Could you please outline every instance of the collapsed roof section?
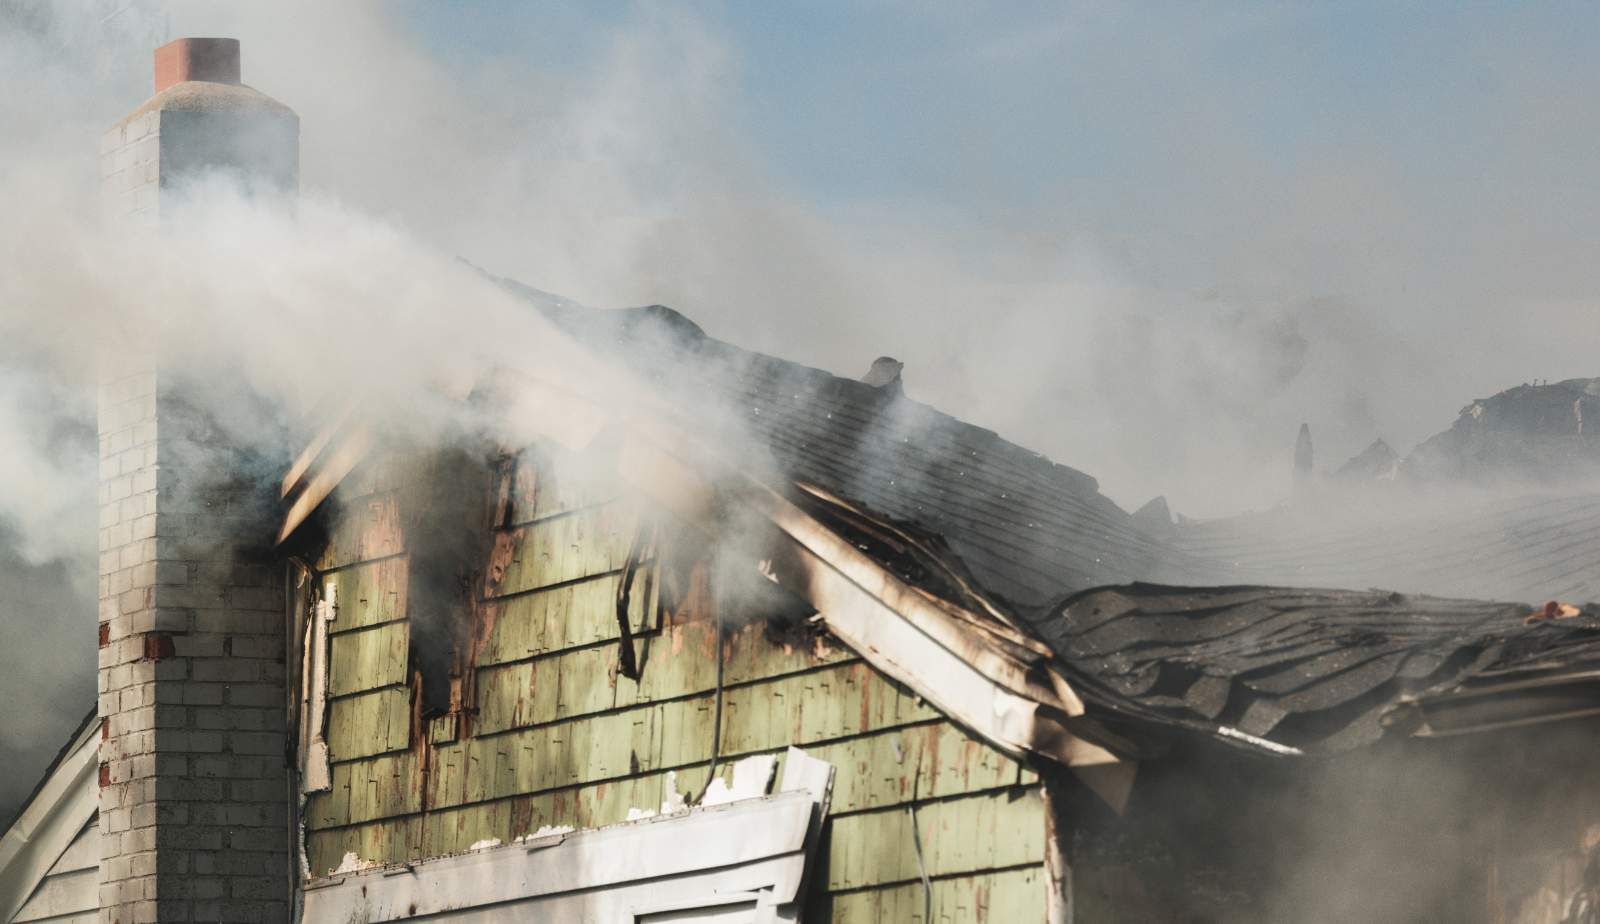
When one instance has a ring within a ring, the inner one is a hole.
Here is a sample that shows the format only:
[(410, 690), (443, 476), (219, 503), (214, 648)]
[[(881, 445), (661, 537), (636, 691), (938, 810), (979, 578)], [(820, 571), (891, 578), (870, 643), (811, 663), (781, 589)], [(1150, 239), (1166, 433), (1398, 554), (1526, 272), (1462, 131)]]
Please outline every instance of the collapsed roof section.
[[(1199, 585), (1229, 580), (1227, 561), (1271, 559), (1271, 545), (1232, 558), (1131, 517), (1098, 492), (1094, 479), (909, 399), (899, 390), (899, 365), (882, 359), (861, 382), (722, 344), (667, 307), (597, 311), (502, 280), (553, 323), (565, 344), (543, 344), (542, 360), (564, 350), (607, 367), (605, 391), (534, 369), (487, 372), (476, 393), (491, 392), (527, 432), (577, 449), (607, 443), (623, 480), (644, 496), (706, 530), (749, 529), (762, 573), (809, 602), (839, 639), (1003, 751), (1083, 767), (1160, 752), (1162, 735), (1195, 732), (1270, 754), (1290, 755), (1369, 742), (1389, 728), (1422, 735), (1490, 728), (1508, 719), (1463, 718), (1452, 697), (1501, 697), (1505, 686), (1484, 687), (1487, 678), (1534, 670), (1518, 652), (1536, 651), (1550, 677), (1578, 683), (1591, 660), (1592, 612), (1553, 628), (1521, 626), (1530, 606), (1333, 591), (1133, 587), (1089, 592), (1095, 586), (1150, 580)], [(372, 436), (348, 413), (313, 443), (285, 479), (287, 537), (372, 447)], [(1583, 713), (1587, 708), (1519, 692), (1515, 721), (1539, 721)], [(1332, 568), (1367, 560), (1334, 548), (1310, 559)], [(1580, 561), (1577, 580), (1560, 585), (1586, 592), (1592, 569)], [(1470, 570), (1470, 549), (1442, 555)], [(620, 381), (630, 396), (622, 408), (612, 401)]]
[(1524, 605), (1401, 595), (1377, 591), (1303, 590), (1263, 587), (1177, 588), (1139, 584), (1088, 591), (1074, 596), (1036, 627), (1066, 663), (1070, 679), (1088, 704), (1087, 716), (1128, 729), (1149, 748), (1152, 728), (1202, 734), (1272, 754), (1329, 752), (1372, 743), (1386, 733), (1430, 736), (1481, 731), (1600, 712), (1600, 607), (1532, 612)]

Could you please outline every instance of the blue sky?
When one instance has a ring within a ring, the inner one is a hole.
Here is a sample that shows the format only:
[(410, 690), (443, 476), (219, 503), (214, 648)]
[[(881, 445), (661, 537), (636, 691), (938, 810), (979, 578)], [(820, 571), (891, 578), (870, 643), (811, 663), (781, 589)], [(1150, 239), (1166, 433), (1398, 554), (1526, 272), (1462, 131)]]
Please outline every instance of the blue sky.
[(52, 85), (11, 94), (6, 113), (54, 157), (147, 93), (149, 44), (180, 34), (232, 34), (243, 41), (246, 79), (302, 112), (305, 186), (486, 267), (597, 305), (669, 302), (727, 340), (852, 375), (883, 353), (905, 359), (910, 393), (1095, 474), (1127, 506), (1160, 492), (1198, 514), (1269, 503), (1286, 478), (1284, 460), (1300, 421), (1308, 421), (1332, 465), (1381, 436), (1403, 449), (1445, 426), (1465, 402), (1526, 380), (1594, 374), (1588, 343), (1600, 335), (1599, 162), (1600, 31), (1592, 4), (1450, 4), (804, 3), (209, 3), (196, 0), (83, 0), (56, 10), (68, 46), (96, 39), (116, 60), (97, 83), (29, 109)]
[[(1600, 32), (1592, 4), (943, 4), (822, 2), (803, 4), (404, 4), (391, 25), (470, 87), (475, 75), (537, 74), (577, 108), (618, 106), (659, 149), (619, 159), (637, 213), (674, 216), (673, 235), (708, 235), (693, 281), (642, 256), (624, 268), (546, 280), (597, 302), (672, 301), (729, 339), (849, 373), (879, 353), (906, 354), (911, 392), (1096, 473), (1125, 504), (1164, 490), (1193, 510), (1266, 502), (1257, 473), (1222, 486), (1214, 474), (1277, 465), (1301, 419), (1309, 420), (1335, 464), (1381, 435), (1402, 448), (1445, 426), (1464, 402), (1525, 380), (1595, 374), (1584, 339), (1600, 335), (1590, 254), (1600, 235), (1600, 175), (1595, 166)], [(732, 238), (706, 232), (703, 202), (738, 202)], [(751, 227), (777, 214), (803, 225), (770, 232), (770, 246), (747, 245)], [(1283, 369), (1281, 338), (1308, 343), (1299, 366)], [(738, 262), (754, 263), (771, 286), (731, 277)], [(634, 273), (630, 285), (590, 288), (589, 281)], [(618, 68), (645, 74), (617, 84)]]
[[(1377, 149), (1394, 168), (1441, 185), (1467, 182), (1503, 167), (1505, 125), (1483, 120), (1527, 91), (1520, 82), (1574, 77), (1573, 89), (1586, 89), (1596, 52), (1595, 8), (1586, 4), (1086, 4), (1026, 3), (995, 5), (823, 2), (803, 4), (699, 4), (686, 7), (728, 43), (736, 58), (736, 105), (728, 113), (786, 183), (825, 203), (888, 199), (973, 210), (1071, 205), (1113, 230), (1170, 196), (1208, 198), (1210, 138), (1193, 148), (1173, 143), (1172, 128), (1198, 119), (1227, 134), (1234, 157), (1264, 171), (1287, 171), (1349, 148)], [(593, 68), (615, 30), (626, 28), (642, 7), (500, 3), (410, 3), (404, 18), (422, 41), (445, 58), (532, 57), (553, 68)]]
[[(713, 3), (309, 2), (219, 4), (187, 0), (137, 0), (113, 24), (126, 29), (115, 78), (52, 106), (37, 126), (64, 148), (143, 96), (152, 34), (232, 34), (243, 41), (246, 79), (301, 111), (305, 186), (485, 267), (596, 305), (671, 303), (730, 341), (854, 376), (883, 353), (906, 360), (908, 392), (1095, 474), (1117, 501), (1133, 507), (1157, 492), (1200, 515), (1271, 502), (1285, 485), (1294, 431), (1308, 421), (1330, 466), (1381, 436), (1403, 450), (1447, 425), (1465, 402), (1527, 380), (1595, 374), (1589, 345), (1600, 335), (1600, 169), (1597, 161), (1600, 30), (1592, 4), (1135, 4)], [(80, 32), (108, 35), (101, 12), (126, 1), (85, 0)], [(65, 105), (88, 113), (82, 126), (58, 118)]]

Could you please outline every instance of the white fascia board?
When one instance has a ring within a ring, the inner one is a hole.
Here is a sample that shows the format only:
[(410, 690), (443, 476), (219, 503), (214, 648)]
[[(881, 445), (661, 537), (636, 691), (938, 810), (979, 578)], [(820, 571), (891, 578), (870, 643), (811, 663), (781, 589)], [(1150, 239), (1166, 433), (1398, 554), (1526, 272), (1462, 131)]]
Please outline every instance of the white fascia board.
[(731, 512), (725, 503), (741, 506), (751, 519), (735, 526), (752, 531), (751, 547), (770, 557), (759, 564), (765, 575), (815, 607), (828, 629), (879, 670), (916, 692), (939, 710), (1014, 758), (1034, 753), (1068, 766), (1116, 762), (1116, 755), (1071, 734), (1045, 707), (1069, 716), (1083, 713), (1082, 701), (1062, 682), (1047, 686), (1027, 681), (1017, 666), (983, 643), (979, 633), (953, 625), (953, 620), (800, 509), (745, 475), (728, 473), (736, 489), (723, 491), (720, 505), (715, 488), (695, 466), (663, 448), (666, 441), (641, 424), (622, 441), (619, 471), (635, 488), (691, 522), (713, 531)]
[(386, 867), (308, 883), (304, 894), (304, 920), (385, 922), (435, 915), (450, 920), (631, 920), (625, 917), (590, 916), (607, 907), (619, 914), (646, 910), (646, 904), (739, 892), (761, 893), (765, 904), (784, 904), (796, 899), (805, 868), (807, 840), (818, 801), (810, 791), (795, 791), (690, 810), (686, 813), (559, 835), (401, 866)]
[[(983, 620), (968, 615), (960, 619), (945, 610), (953, 604), (938, 605), (874, 561), (869, 556), (778, 493), (748, 477), (741, 477), (737, 496), (822, 561), (939, 644), (951, 650), (983, 674), (995, 678), (1009, 688), (1033, 696), (1059, 698), (1058, 706), (1069, 715), (1082, 715), (1084, 705), (1063, 681), (1045, 689), (1033, 679), (1038, 657), (1050, 654), (1040, 643), (1024, 646), (1009, 638), (1009, 632), (985, 627)], [(1026, 647), (1031, 660), (1023, 662), (1006, 650), (1013, 646)]]

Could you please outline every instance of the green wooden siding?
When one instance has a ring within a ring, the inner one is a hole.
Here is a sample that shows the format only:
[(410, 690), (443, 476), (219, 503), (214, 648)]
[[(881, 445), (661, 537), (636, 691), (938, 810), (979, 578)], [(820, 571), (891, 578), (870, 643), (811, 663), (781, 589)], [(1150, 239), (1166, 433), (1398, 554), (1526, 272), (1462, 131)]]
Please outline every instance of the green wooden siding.
[[(920, 804), (915, 811), (916, 830), (921, 834), (922, 861), (931, 877), (1042, 862), (1044, 854), (1043, 827), (1040, 823), (1042, 806), (1037, 788), (1020, 792), (994, 791)], [(841, 816), (833, 821), (827, 865), (827, 883), (830, 890), (843, 890), (919, 879), (919, 866), (910, 813), (900, 806)]]
[[(1025, 924), (1043, 924), (1046, 918), (1046, 875), (1042, 865), (1032, 865), (1024, 868), (936, 879), (931, 882), (933, 914), (930, 919), (937, 924), (962, 924), (979, 921)], [(925, 913), (925, 895), (921, 882), (897, 886), (830, 894), (824, 897), (823, 907), (808, 909), (813, 920), (830, 920), (839, 924), (882, 924), (889, 921), (922, 924), (930, 918)]]
[(330, 634), (404, 619), (406, 614), (407, 576), (407, 563), (403, 556), (349, 566), (324, 576), (325, 581), (332, 584), (335, 602), (335, 619), (329, 626)]
[[(657, 810), (670, 794), (699, 792), (706, 778), (717, 705), (717, 629), (706, 599), (663, 621), (657, 570), (647, 562), (636, 575), (629, 620), (643, 674), (638, 682), (618, 676), (617, 580), (640, 517), (635, 503), (592, 475), (601, 467), (552, 452), (541, 463), (530, 453), (503, 469), (502, 506), (494, 561), (504, 568), (486, 588), (472, 667), (470, 709), (453, 740), (414, 741), (407, 671), (406, 568), (401, 522), (404, 481), (391, 473), (375, 481), (386, 488), (343, 505), (320, 559), (338, 588), (338, 610), (330, 642), (329, 746), (334, 760), (332, 790), (309, 798), (306, 809), (308, 862), (323, 873), (352, 852), (367, 862), (398, 862), (458, 852), (484, 840), (509, 841), (547, 826), (597, 827), (627, 820), (631, 812)], [(922, 920), (922, 892), (908, 806), (914, 804), (938, 920), (1032, 921), (1043, 918), (1043, 814), (1036, 776), (946, 721), (928, 705), (838, 644), (769, 628), (762, 613), (724, 612), (721, 773), (740, 757), (798, 746), (836, 766), (832, 821), (818, 863), (826, 893), (813, 910), (815, 921)]]
[[(489, 666), (479, 671), (478, 732), (486, 734), (570, 717), (713, 691), (716, 681), (715, 627), (710, 621), (702, 620), (668, 627), (640, 639), (636, 648), (645, 668), (638, 682), (618, 675), (619, 648), (614, 644), (578, 649), (510, 664)], [(731, 704), (738, 686), (806, 670), (851, 656), (841, 648), (819, 658), (809, 652), (775, 646), (764, 638), (760, 626), (747, 626), (728, 632), (724, 647), (724, 682)], [(609, 600), (601, 610), (615, 633), (616, 623)], [(609, 683), (594, 683), (596, 676), (609, 678)]]
[(333, 765), (331, 790), (313, 795), (307, 802), (306, 815), (308, 827), (318, 830), (379, 819), (399, 814), (411, 814), (422, 810), (422, 787), (418, 754), (405, 750), (400, 753), (381, 755), (365, 760)]
[(514, 465), (514, 478), (511, 493), (511, 510), (506, 522), (517, 524), (546, 519), (566, 512), (600, 506), (617, 498), (621, 492), (615, 480), (603, 476), (598, 468), (582, 458), (556, 447), (543, 447), (524, 452)]
[(404, 538), (400, 520), (400, 502), (396, 490), (340, 502), (330, 525), (328, 540), (313, 565), (318, 572), (326, 572), (349, 565), (368, 562), (404, 552)]
[(491, 589), (491, 594), (497, 596), (546, 587), (616, 571), (624, 565), (636, 524), (636, 506), (614, 501), (602, 506), (580, 510), (517, 528), (510, 559), (500, 580)]
[(371, 756), (408, 747), (411, 710), (411, 693), (407, 687), (382, 689), (330, 701), (327, 740), (331, 761), (341, 761)]
[[(523, 660), (539, 655), (617, 639), (618, 625), (614, 615), (614, 606), (620, 575), (612, 572), (587, 581), (507, 597), (487, 605), (494, 608), (493, 622), (479, 653), (478, 664), (489, 665)], [(652, 623), (657, 598), (647, 592), (630, 594), (630, 627), (636, 634), (644, 632)]]
[(329, 644), (328, 692), (330, 696), (340, 696), (388, 686), (405, 684), (408, 672), (409, 625), (405, 622), (392, 622), (330, 636)]
[(1036, 784), (1038, 776), (948, 722), (939, 720), (918, 725), (905, 726), (836, 743), (807, 748), (809, 755), (831, 763), (837, 768), (831, 807), (836, 814), (901, 805), (916, 796), (919, 800)]

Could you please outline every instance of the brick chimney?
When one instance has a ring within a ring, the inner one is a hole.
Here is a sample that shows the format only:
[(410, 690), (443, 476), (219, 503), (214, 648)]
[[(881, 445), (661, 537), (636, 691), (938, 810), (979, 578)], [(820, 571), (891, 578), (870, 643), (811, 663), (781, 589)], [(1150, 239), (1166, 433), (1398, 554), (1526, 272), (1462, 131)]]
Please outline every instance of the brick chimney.
[(101, 172), (107, 211), (113, 217), (159, 218), (161, 201), (182, 193), (186, 184), (216, 173), (222, 173), (248, 191), (258, 193), (293, 192), (298, 186), (298, 117), (288, 107), (240, 82), (239, 41), (225, 38), (183, 38), (163, 46), (155, 51), (155, 95), (104, 134), (101, 145)]
[[(276, 462), (229, 436), (231, 424), (213, 397), (238, 383), (185, 381), (181, 364), (163, 359), (162, 343), (113, 343), (103, 351), (99, 395), (99, 710), (102, 726), (100, 781), (100, 921), (110, 922), (288, 921), (291, 880), (285, 726), (283, 576), (270, 551), (278, 513), (269, 473)], [(240, 83), (239, 45), (234, 39), (188, 38), (155, 51), (156, 94), (105, 134), (101, 148), (102, 177), (109, 211), (115, 217), (163, 222), (162, 207), (200, 177), (222, 172), (256, 195), (291, 194), (298, 186), (298, 118), (287, 107)]]

